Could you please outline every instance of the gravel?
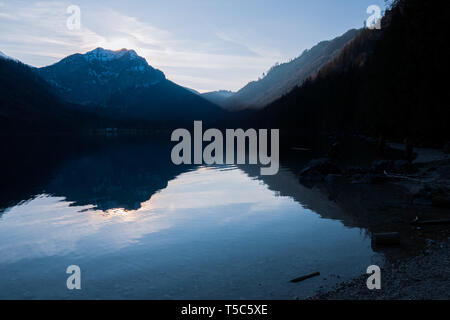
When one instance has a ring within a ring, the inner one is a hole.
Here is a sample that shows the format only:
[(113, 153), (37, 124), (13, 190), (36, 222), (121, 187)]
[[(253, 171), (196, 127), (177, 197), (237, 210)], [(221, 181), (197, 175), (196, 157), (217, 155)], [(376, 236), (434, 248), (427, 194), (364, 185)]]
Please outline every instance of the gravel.
[(355, 279), (340, 284), (334, 289), (328, 292), (321, 293), (309, 299), (319, 299), (340, 300), (344, 299), (357, 300), (445, 300), (450, 299), (450, 238), (446, 241), (436, 242), (432, 240), (428, 241), (427, 248), (421, 253), (412, 258), (394, 263), (386, 263), (386, 265), (381, 267), (381, 290), (369, 290), (366, 285), (366, 281), (369, 276), (365, 274)]

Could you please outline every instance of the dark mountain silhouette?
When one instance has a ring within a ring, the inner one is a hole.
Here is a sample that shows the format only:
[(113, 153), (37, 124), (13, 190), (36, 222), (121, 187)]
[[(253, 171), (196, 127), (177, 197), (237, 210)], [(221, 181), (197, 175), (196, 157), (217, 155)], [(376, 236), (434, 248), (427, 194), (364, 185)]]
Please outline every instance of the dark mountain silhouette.
[(114, 116), (122, 119), (143, 120), (153, 123), (164, 123), (170, 126), (175, 123), (197, 120), (213, 120), (221, 117), (223, 110), (200, 96), (166, 79), (164, 73), (150, 66), (145, 59), (139, 56), (132, 50), (123, 49), (118, 51), (114, 51), (98, 48), (85, 54), (74, 54), (50, 66), (38, 69), (38, 73), (52, 86), (57, 94), (65, 100), (84, 106), (88, 110), (95, 110), (102, 115)]
[(95, 126), (97, 119), (93, 114), (76, 111), (72, 109), (53, 94), (52, 89), (28, 66), (15, 60), (0, 58), (0, 132), (11, 132), (64, 131), (78, 130), (84, 127)]
[(19, 61), (5, 54), (1, 51), (0, 52), (0, 59), (4, 59), (11, 60), (18, 62), (19, 62)]
[(136, 210), (141, 207), (141, 203), (149, 200), (158, 191), (167, 187), (168, 182), (180, 174), (191, 170), (194, 166), (178, 166), (173, 164), (170, 158), (171, 146), (167, 142), (170, 138), (159, 140), (147, 140), (115, 141), (111, 143), (103, 142), (94, 148), (75, 155), (68, 161), (64, 162), (58, 169), (54, 170), (51, 181), (44, 186), (47, 193), (64, 197), (78, 206), (87, 205), (92, 205), (101, 210), (106, 210), (118, 208), (123, 208), (127, 210)]
[(298, 87), (263, 110), (252, 120), (259, 126), (274, 126), (282, 128), (284, 132), (295, 132), (299, 130), (360, 133), (397, 139), (409, 138), (419, 143), (437, 146), (450, 139), (449, 125), (450, 110), (446, 105), (450, 98), (446, 79), (449, 73), (449, 50), (447, 44), (446, 12), (441, 3), (415, 0), (396, 0), (387, 11), (381, 22), (382, 30), (372, 30), (366, 29), (347, 45), (338, 58), (323, 67), (316, 77), (308, 79), (302, 86)]
[(296, 86), (301, 85), (304, 80), (318, 72), (324, 64), (337, 57), (344, 46), (356, 36), (361, 31), (353, 29), (348, 31), (341, 36), (329, 41), (322, 41), (309, 50), (305, 50), (300, 56), (287, 63), (278, 64), (272, 67), (262, 79), (251, 82), (234, 94), (230, 95), (224, 99), (217, 99), (218, 93), (210, 95), (215, 98), (210, 100), (230, 110), (238, 110), (248, 108), (254, 108), (258, 109), (266, 106), (290, 91)]
[(51, 84), (56, 87), (61, 96), (67, 101), (83, 105), (88, 105), (107, 106), (112, 95), (119, 91), (125, 90), (129, 88), (147, 88), (155, 85), (165, 80), (165, 75), (160, 71), (149, 66), (144, 58), (140, 57), (132, 50), (123, 49), (118, 51), (114, 51), (98, 48), (85, 54), (77, 54), (71, 55), (50, 66), (39, 68), (38, 73)]
[(0, 218), (3, 210), (41, 194), (49, 194), (63, 197), (77, 206), (92, 205), (101, 210), (120, 208), (131, 210), (140, 209), (141, 203), (150, 199), (158, 191), (167, 187), (168, 182), (178, 175), (191, 170), (192, 166), (175, 166), (170, 159), (171, 145), (167, 144), (169, 137), (152, 139), (148, 137), (140, 138), (119, 137), (112, 139), (101, 137), (81, 139), (77, 136), (49, 136), (41, 137), (32, 135), (17, 137), (0, 137), (0, 143), (6, 151), (2, 158), (3, 166), (0, 167), (0, 190)]

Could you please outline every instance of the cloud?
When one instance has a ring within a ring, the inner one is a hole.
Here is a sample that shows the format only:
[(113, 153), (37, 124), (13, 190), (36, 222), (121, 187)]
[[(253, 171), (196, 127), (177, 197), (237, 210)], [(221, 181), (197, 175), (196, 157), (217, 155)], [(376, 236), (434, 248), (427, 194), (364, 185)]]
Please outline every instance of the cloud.
[[(102, 41), (104, 38), (84, 25), (80, 30), (69, 30), (66, 25), (66, 21), (68, 17), (66, 10), (70, 3), (62, 2), (42, 2), (28, 3), (20, 2), (16, 3), (6, 4), (0, 8), (3, 14), (0, 18), (0, 41), (1, 47), (11, 55), (27, 63), (37, 66), (53, 63), (60, 58), (76, 52), (83, 51)], [(10, 17), (5, 20), (4, 15)]]
[(66, 11), (71, 3), (64, 1), (0, 3), (0, 49), (7, 54), (27, 63), (38, 67), (54, 63), (65, 56), (79, 52), (83, 53), (98, 47), (104, 47), (110, 49), (132, 48), (153, 66), (165, 72), (168, 78), (181, 85), (204, 91), (223, 89), (237, 90), (251, 80), (255, 79), (277, 61), (281, 55), (277, 52), (262, 48), (253, 47), (243, 39), (225, 32), (213, 33), (209, 39), (187, 39), (134, 17), (125, 15), (109, 8), (81, 6), (81, 30), (69, 30), (65, 24), (69, 15)]

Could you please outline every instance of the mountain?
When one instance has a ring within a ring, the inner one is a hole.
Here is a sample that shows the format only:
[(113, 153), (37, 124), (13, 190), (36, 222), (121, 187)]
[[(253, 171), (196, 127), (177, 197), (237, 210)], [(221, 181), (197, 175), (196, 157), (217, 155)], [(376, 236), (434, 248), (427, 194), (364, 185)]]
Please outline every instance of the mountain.
[(58, 95), (64, 100), (81, 105), (90, 110), (95, 110), (101, 114), (136, 120), (142, 120), (159, 123), (187, 122), (193, 120), (204, 120), (217, 118), (224, 112), (220, 108), (187, 89), (167, 80), (163, 72), (150, 66), (145, 59), (137, 55), (134, 50), (123, 49), (115, 51), (98, 48), (84, 54), (73, 54), (52, 65), (36, 70), (53, 88)]
[(227, 109), (234, 110), (249, 108), (261, 109), (290, 91), (295, 87), (300, 85), (308, 78), (315, 75), (326, 63), (337, 57), (346, 44), (354, 38), (361, 30), (351, 29), (341, 36), (329, 41), (322, 41), (309, 50), (305, 50), (300, 56), (287, 63), (278, 64), (272, 67), (262, 79), (251, 82), (234, 94), (225, 99), (218, 99), (212, 100)]
[(185, 89), (191, 92), (192, 93), (196, 94), (197, 95), (201, 95), (201, 93), (194, 89), (187, 87), (182, 87)]
[(301, 128), (308, 132), (348, 132), (374, 136), (378, 138), (381, 136), (400, 141), (407, 138), (415, 144), (427, 145), (433, 147), (440, 147), (450, 139), (450, 110), (447, 106), (449, 99), (447, 77), (450, 72), (449, 49), (447, 42), (447, 22), (444, 4), (417, 0), (396, 0), (387, 10), (381, 22), (381, 30), (365, 29), (343, 49), (340, 55), (322, 68), (315, 78), (307, 81), (259, 112), (254, 121), (261, 126), (282, 128), (284, 132), (296, 132)]
[(30, 67), (17, 61), (9, 59), (0, 59), (0, 132), (39, 132), (43, 131), (47, 132), (52, 131), (64, 132), (81, 129), (85, 126), (95, 126), (96, 117), (88, 113), (82, 113), (74, 110), (65, 103), (54, 94), (52, 88)]
[(61, 96), (66, 100), (74, 103), (106, 106), (112, 94), (118, 91), (130, 88), (140, 88), (153, 86), (165, 80), (164, 73), (149, 66), (144, 58), (138, 56), (134, 50), (128, 50), (124, 49), (117, 51), (106, 50), (101, 48), (98, 48), (85, 54), (76, 54), (69, 56), (50, 66), (44, 67), (39, 69), (39, 74), (51, 84), (57, 88)]
[(2, 52), (0, 50), (0, 59), (4, 59), (11, 60), (18, 62), (18, 60), (13, 58), (9, 56), (8, 56)]
[(201, 94), (202, 97), (211, 102), (218, 105), (223, 105), (227, 99), (231, 98), (235, 93), (231, 91), (224, 90), (221, 90), (217, 91), (209, 92)]

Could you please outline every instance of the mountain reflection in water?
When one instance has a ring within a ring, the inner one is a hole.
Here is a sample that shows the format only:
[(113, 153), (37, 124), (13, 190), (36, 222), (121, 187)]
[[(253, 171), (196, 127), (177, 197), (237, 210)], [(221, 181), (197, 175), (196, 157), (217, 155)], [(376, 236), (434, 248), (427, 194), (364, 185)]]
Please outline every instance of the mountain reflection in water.
[[(253, 166), (174, 166), (169, 159), (171, 146), (166, 140), (138, 141), (109, 140), (80, 142), (61, 139), (57, 141), (4, 142), (9, 151), (3, 162), (10, 168), (2, 167), (2, 195), (0, 201), (0, 276), (1, 298), (141, 298), (157, 299), (162, 298), (246, 298), (251, 299), (304, 297), (314, 293), (324, 284), (323, 277), (334, 279), (325, 283), (329, 286), (343, 278), (360, 274), (378, 257), (371, 249), (369, 239), (363, 229), (345, 227), (342, 222), (324, 217), (339, 219), (344, 216), (339, 207), (318, 191), (302, 187), (290, 167), (282, 166), (279, 175), (264, 178), (254, 174), (260, 170)], [(79, 265), (82, 271), (82, 291), (69, 291), (66, 287), (66, 267), (73, 264)], [(318, 270), (324, 275), (295, 286), (288, 282), (291, 278)]]

